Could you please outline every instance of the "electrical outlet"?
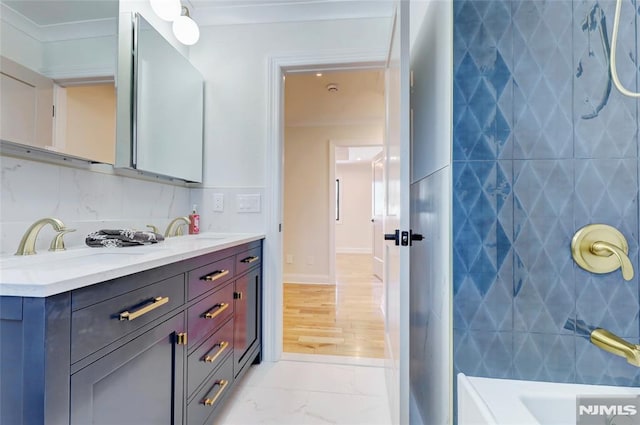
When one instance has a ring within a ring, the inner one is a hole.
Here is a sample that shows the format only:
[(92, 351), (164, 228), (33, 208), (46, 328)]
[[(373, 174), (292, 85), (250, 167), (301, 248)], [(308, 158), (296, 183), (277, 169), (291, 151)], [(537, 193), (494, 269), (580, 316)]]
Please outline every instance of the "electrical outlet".
[(213, 196), (213, 211), (216, 212), (223, 212), (224, 210), (224, 195), (221, 193), (214, 193)]
[(288, 254), (286, 256), (286, 263), (289, 264), (293, 264), (294, 261), (293, 256), (294, 255)]

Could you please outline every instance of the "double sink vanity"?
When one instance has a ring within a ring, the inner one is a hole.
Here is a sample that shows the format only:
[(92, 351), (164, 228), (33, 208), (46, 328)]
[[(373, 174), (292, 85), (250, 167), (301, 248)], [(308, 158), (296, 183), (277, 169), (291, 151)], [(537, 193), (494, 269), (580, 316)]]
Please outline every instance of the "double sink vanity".
[(28, 256), (11, 256), (0, 260), (0, 424), (183, 424), (202, 425), (212, 423), (229, 393), (251, 364), (261, 360), (262, 234), (203, 234), (168, 238), (154, 245), (123, 248), (79, 248)]

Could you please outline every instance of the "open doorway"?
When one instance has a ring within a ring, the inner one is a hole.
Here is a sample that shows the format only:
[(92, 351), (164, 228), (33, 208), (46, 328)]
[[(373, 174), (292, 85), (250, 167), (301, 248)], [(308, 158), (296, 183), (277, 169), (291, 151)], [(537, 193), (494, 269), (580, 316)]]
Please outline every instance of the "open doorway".
[(373, 273), (372, 201), (373, 195), (373, 177), (372, 158), (380, 151), (384, 134), (384, 70), (361, 70), (353, 71), (317, 72), (286, 74), (285, 85), (283, 257), (283, 352), (310, 355), (334, 356), (343, 358), (384, 359), (384, 319), (381, 307), (383, 290), (382, 283)]

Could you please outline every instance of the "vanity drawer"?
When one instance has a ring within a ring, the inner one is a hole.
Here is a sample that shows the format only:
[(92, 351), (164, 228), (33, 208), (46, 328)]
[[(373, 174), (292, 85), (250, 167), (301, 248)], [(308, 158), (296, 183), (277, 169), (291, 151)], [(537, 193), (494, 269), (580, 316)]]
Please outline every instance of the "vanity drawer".
[(233, 284), (229, 282), (226, 286), (203, 299), (188, 309), (188, 344), (190, 349), (196, 346), (198, 342), (225, 323), (233, 314), (234, 309), (233, 288)]
[(261, 264), (261, 246), (236, 254), (236, 275), (239, 275), (253, 267)]
[(178, 275), (87, 307), (71, 313), (71, 363), (75, 362), (149, 323), (174, 309), (184, 304), (184, 275)]
[(217, 332), (208, 339), (188, 357), (187, 394), (190, 396), (201, 384), (206, 377), (220, 365), (233, 350), (234, 326), (234, 321), (230, 318)]
[(219, 288), (223, 284), (233, 278), (234, 274), (234, 265), (235, 257), (231, 256), (226, 258), (188, 272), (188, 299), (191, 300), (215, 288)]
[(187, 424), (192, 425), (198, 425), (209, 424), (211, 415), (223, 402), (231, 391), (231, 387), (233, 383), (233, 363), (232, 356), (228, 356), (220, 368), (215, 372), (202, 389), (196, 395), (187, 406)]

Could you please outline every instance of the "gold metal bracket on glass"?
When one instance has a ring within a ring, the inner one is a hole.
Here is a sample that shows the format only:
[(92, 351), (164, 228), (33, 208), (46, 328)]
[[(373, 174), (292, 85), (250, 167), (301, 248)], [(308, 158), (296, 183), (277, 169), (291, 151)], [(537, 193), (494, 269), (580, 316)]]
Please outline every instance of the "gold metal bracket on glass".
[(628, 256), (628, 244), (626, 239), (623, 234), (613, 227), (605, 224), (592, 224), (584, 227), (577, 231), (572, 240), (571, 245), (572, 254), (573, 258), (580, 267), (590, 272), (600, 274), (612, 272), (620, 268), (624, 279), (628, 281), (633, 279), (634, 273), (632, 264)]
[(169, 302), (169, 297), (156, 297), (151, 300), (149, 304), (136, 310), (132, 312), (126, 311), (120, 313), (119, 316), (120, 321), (128, 320), (130, 321), (140, 317), (165, 304)]
[(599, 328), (591, 332), (590, 340), (593, 344), (606, 351), (618, 356), (625, 358), (627, 362), (637, 367), (640, 367), (640, 345), (633, 344), (626, 341), (614, 334), (604, 329)]
[(206, 406), (213, 406), (224, 391), (228, 385), (228, 381), (226, 380), (219, 380), (215, 382), (214, 386), (219, 386), (220, 388), (216, 393), (213, 398), (206, 398), (201, 402)]
[(212, 319), (216, 317), (229, 307), (229, 303), (219, 303), (214, 306), (211, 310), (206, 313), (205, 313), (204, 317), (207, 319)]

